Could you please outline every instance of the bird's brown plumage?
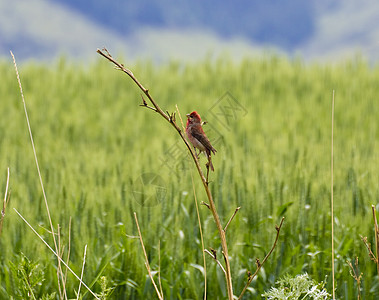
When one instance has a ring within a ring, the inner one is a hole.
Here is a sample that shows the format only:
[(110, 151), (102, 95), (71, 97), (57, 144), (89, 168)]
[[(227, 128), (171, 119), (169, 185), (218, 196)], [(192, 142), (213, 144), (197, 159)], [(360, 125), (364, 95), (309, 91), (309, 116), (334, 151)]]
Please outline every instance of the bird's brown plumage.
[(187, 120), (186, 133), (190, 141), (194, 147), (200, 150), (200, 152), (204, 152), (206, 153), (211, 170), (214, 171), (213, 165), (211, 161), (211, 151), (214, 155), (216, 152), (216, 150), (211, 144), (203, 129), (202, 128), (200, 115), (195, 111), (191, 112), (193, 113), (187, 115)]

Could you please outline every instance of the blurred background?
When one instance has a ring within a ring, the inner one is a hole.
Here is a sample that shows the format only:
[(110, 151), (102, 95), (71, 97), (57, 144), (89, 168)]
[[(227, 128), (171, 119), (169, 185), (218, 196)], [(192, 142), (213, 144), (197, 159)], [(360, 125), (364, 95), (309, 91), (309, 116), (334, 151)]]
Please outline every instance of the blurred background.
[[(0, 0), (0, 172), (1, 196), (5, 191), (6, 168), (10, 168), (11, 201), (7, 210), (0, 242), (0, 299), (29, 299), (30, 282), (17, 281), (26, 257), (45, 273), (35, 280), (35, 299), (45, 299), (57, 290), (57, 269), (53, 256), (13, 211), (13, 206), (53, 245), (26, 124), (18, 86), (9, 51), (13, 51), (19, 64), (23, 87), (53, 223), (60, 225), (61, 244), (70, 252), (70, 266), (79, 273), (82, 266), (83, 248), (89, 244), (83, 281), (94, 284), (94, 292), (101, 293), (100, 276), (105, 276), (113, 292), (112, 299), (153, 299), (155, 292), (145, 268), (138, 240), (129, 238), (137, 234), (133, 212), (137, 212), (150, 262), (154, 271), (161, 264), (163, 288), (167, 299), (201, 299), (204, 288), (204, 273), (200, 237), (187, 152), (175, 133), (154, 114), (140, 108), (141, 92), (133, 82), (113, 69), (112, 65), (96, 53), (97, 48), (106, 47), (133, 71), (165, 111), (174, 112), (177, 104), (184, 119), (186, 113), (197, 110), (208, 123), (204, 128), (218, 152), (212, 159), (216, 170), (211, 176), (211, 188), (221, 220), (228, 220), (237, 206), (242, 207), (228, 229), (228, 241), (235, 293), (241, 292), (247, 280), (247, 270), (255, 270), (256, 257), (262, 259), (272, 245), (275, 228), (283, 215), (286, 219), (277, 248), (252, 284), (245, 299), (257, 298), (285, 274), (298, 275), (307, 272), (317, 283), (325, 280), (328, 291), (332, 291), (331, 261), (330, 170), (331, 113), (332, 91), (336, 91), (334, 148), (335, 248), (337, 299), (355, 299), (358, 290), (347, 264), (359, 256), (359, 269), (363, 270), (362, 299), (379, 299), (379, 286), (376, 266), (370, 259), (360, 236), (367, 236), (370, 243), (375, 244), (371, 205), (379, 209), (379, 128), (378, 124), (379, 64), (375, 66), (379, 53), (379, 1), (276, 0), (204, 1), (143, 0), (137, 1), (107, 0)], [(208, 299), (217, 299), (226, 295), (224, 278), (218, 266), (207, 258)], [(222, 256), (217, 232), (211, 214), (202, 206), (200, 210), (206, 247), (213, 247)], [(67, 276), (68, 298), (76, 297), (77, 280), (72, 276)], [(200, 181), (194, 178), (198, 202), (206, 201)]]
[(302, 57), (306, 61), (338, 61), (360, 55), (372, 63), (377, 60), (379, 53), (379, 29), (377, 25), (379, 18), (379, 2), (367, 0), (359, 1), (350, 0), (340, 1), (314, 0), (308, 1), (241, 0), (236, 2), (209, 0), (205, 1), (195, 0), (191, 1), (157, 0), (126, 1), (120, 0), (105, 1), (99, 0), (0, 0), (0, 57), (9, 57), (9, 49), (14, 52), (19, 61), (30, 59), (48, 61), (62, 55), (74, 59), (85, 60), (95, 58), (95, 49), (105, 46), (111, 51), (129, 59), (148, 58), (158, 63), (173, 59), (184, 61), (191, 61), (227, 53), (234, 59), (238, 60), (243, 57), (261, 55), (266, 52)]

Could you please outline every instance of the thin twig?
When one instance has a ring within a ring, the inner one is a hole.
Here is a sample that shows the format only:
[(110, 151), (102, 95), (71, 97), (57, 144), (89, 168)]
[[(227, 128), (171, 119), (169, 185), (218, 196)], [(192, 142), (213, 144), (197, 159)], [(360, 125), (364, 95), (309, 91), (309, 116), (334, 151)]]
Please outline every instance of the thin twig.
[(170, 122), (170, 117), (166, 113), (161, 110), (154, 100), (150, 95), (148, 89), (144, 88), (144, 87), (136, 78), (132, 72), (123, 65), (119, 63), (112, 57), (107, 49), (103, 48), (103, 49), (106, 53), (102, 52), (101, 50), (97, 49), (97, 53), (98, 53), (113, 63), (114, 63), (117, 68), (127, 74), (137, 85), (144, 93), (145, 94), (156, 109), (156, 113), (157, 112), (163, 116), (166, 120)]
[(159, 299), (163, 299), (163, 294), (162, 296), (155, 282), (151, 273), (151, 271), (149, 263), (146, 252), (143, 241), (142, 236), (139, 225), (137, 217), (137, 214), (134, 212), (135, 221), (137, 226), (139, 237), (142, 248), (144, 255), (145, 261), (145, 265), (148, 272), (148, 274), (152, 282)]
[(372, 205), (372, 209), (374, 222), (375, 230), (375, 241), (376, 257), (376, 261), (377, 269), (378, 281), (379, 279), (379, 231), (376, 214), (376, 210), (374, 205)]
[(218, 264), (225, 275), (226, 277), (226, 272), (223, 266), (217, 258), (217, 256), (216, 256), (214, 251), (210, 252), (209, 250), (205, 249), (204, 252), (210, 255), (217, 263)]
[(79, 299), (80, 295), (81, 283), (83, 278), (84, 270), (86, 259), (87, 244), (86, 244), (84, 249), (84, 253), (83, 262), (81, 274), (81, 282), (80, 280), (77, 294), (77, 300)]
[[(58, 260), (57, 276), (58, 280), (58, 288), (60, 296), (60, 299), (65, 299), (67, 300), (67, 295), (65, 285), (66, 280), (65, 279), (62, 272), (59, 271), (62, 270), (62, 269), (60, 261)], [(58, 244), (58, 248), (59, 250), (58, 255), (63, 258), (64, 248), (62, 245), (61, 247), (61, 237), (60, 226), (61, 225), (57, 224), (57, 228)], [(61, 281), (63, 286), (61, 290)]]
[(219, 233), (222, 249), (225, 256), (225, 260), (226, 280), (228, 295), (228, 299), (231, 300), (233, 299), (233, 290), (231, 273), (228, 253), (228, 249), (224, 230), (222, 225), (214, 203), (212, 195), (208, 185), (208, 181), (205, 177), (202, 171), (201, 167), (194, 151), (186, 139), (183, 132), (180, 127), (176, 124), (175, 119), (175, 115), (173, 114), (166, 113), (162, 110), (151, 96), (148, 90), (139, 82), (131, 71), (118, 62), (110, 55), (109, 51), (105, 49), (101, 50), (97, 49), (97, 53), (98, 53), (110, 61), (120, 70), (127, 74), (137, 85), (143, 92), (149, 100), (158, 113), (163, 117), (173, 126), (180, 136), (190, 152), (197, 169), (205, 190), (209, 201), (209, 207), (211, 211), (217, 227)]
[(333, 89), (332, 105), (332, 109), (331, 134), (331, 233), (332, 255), (332, 286), (333, 290), (332, 294), (333, 296), (333, 300), (335, 299), (335, 273), (334, 254), (334, 190), (334, 177), (333, 173), (334, 169), (334, 144), (333, 146), (334, 140), (334, 97), (335, 93)]
[(5, 192), (4, 196), (3, 205), (0, 218), (0, 236), (1, 236), (3, 224), (3, 222), (5, 215), (6, 207), (9, 202), (10, 197), (10, 193), (8, 194), (9, 185), (10, 177), (10, 171), (8, 166), (7, 171), (7, 178)]
[(209, 210), (210, 208), (209, 204), (203, 201), (199, 204), (206, 206)]
[(7, 171), (7, 176), (5, 192), (4, 196), (3, 205), (2, 216), (6, 215), (5, 214), (5, 210), (8, 200), (7, 202), (8, 197), (7, 196), (9, 187), (10, 175), (10, 170), (8, 166)]
[(30, 279), (28, 275), (30, 275), (25, 273), (27, 272), (21, 272), (21, 276), (22, 276), (24, 280), (24, 285), (26, 282), (26, 284), (28, 288), (28, 295), (30, 299), (32, 299), (37, 300), (35, 296), (32, 288), (30, 284)]
[(141, 95), (141, 99), (142, 97), (143, 104), (140, 104), (141, 107), (145, 107), (154, 111), (157, 112), (156, 108), (149, 106), (148, 105), (144, 98), (143, 99), (143, 95)]
[[(356, 280), (357, 284), (358, 294), (358, 298), (356, 299), (360, 300), (361, 298), (361, 280), (363, 273), (361, 273), (358, 275), (359, 272), (358, 267), (358, 257), (356, 257), (355, 264), (355, 268), (353, 266), (351, 262), (347, 260), (347, 264), (349, 265), (350, 269), (350, 275)], [(356, 267), (357, 271), (355, 270)]]
[[(103, 51), (97, 49), (97, 53), (98, 53), (110, 61), (116, 66), (118, 70), (120, 70), (129, 76), (133, 80), (146, 96), (149, 100), (153, 106), (153, 110), (158, 113), (170, 123), (175, 129), (178, 133), (186, 145), (189, 150), (192, 157), (195, 163), (204, 186), (207, 186), (207, 181), (202, 171), (196, 154), (188, 142), (184, 134), (182, 129), (176, 124), (175, 119), (173, 114), (165, 113), (159, 106), (151, 96), (148, 89), (147, 89), (141, 84), (130, 70), (124, 67), (124, 65), (116, 61), (110, 54), (108, 50), (104, 48)], [(147, 102), (142, 95), (143, 102), (142, 106), (147, 106)]]
[[(67, 265), (69, 262), (71, 247), (71, 221), (72, 219), (70, 215), (69, 223), (69, 227), (68, 244), (68, 250), (67, 257), (66, 261), (67, 259)], [(67, 269), (66, 267), (65, 274), (65, 279), (64, 283), (66, 286), (67, 280)]]
[(237, 207), (234, 212), (233, 214), (226, 225), (224, 229), (224, 231), (225, 233), (230, 223), (233, 219), (241, 207)]
[(246, 291), (248, 287), (251, 283), (257, 274), (269, 257), (275, 248), (277, 244), (278, 241), (281, 228), (284, 221), (284, 217), (283, 217), (278, 227), (277, 225), (275, 228), (277, 232), (275, 240), (273, 245), (271, 249), (268, 253), (264, 258), (262, 262), (260, 262), (258, 258), (256, 261), (257, 268), (253, 275), (250, 275), (246, 284), (243, 290), (238, 298), (240, 300)]
[(176, 109), (176, 110), (181, 122), (183, 133), (185, 130), (184, 123), (181, 116), (179, 109), (177, 104), (175, 105)]
[[(64, 299), (63, 293), (61, 289), (60, 280), (61, 280), (60, 277), (59, 266), (57, 269), (57, 275), (56, 273), (58, 280), (58, 290), (60, 299)], [(60, 228), (59, 224), (57, 224), (57, 228), (58, 244), (58, 249), (59, 249), (58, 254), (61, 258), (62, 256), (62, 249), (60, 243)], [(58, 265), (60, 265), (60, 263), (58, 260)]]
[(160, 241), (159, 239), (158, 248), (158, 279), (160, 290), (161, 295), (163, 295), (163, 292), (161, 280), (161, 263), (160, 246)]
[[(10, 51), (11, 56), (12, 56), (16, 74), (20, 92), (23, 104), (29, 135), (32, 147), (36, 166), (41, 187), (47, 213), (53, 239), (55, 248), (55, 253), (59, 254), (59, 250), (57, 245), (56, 238), (54, 233), (54, 229), (47, 200), (47, 199), (43, 182), (38, 161), (37, 154), (35, 146), (29, 119), (24, 96), (21, 82), (16, 62), (14, 54)], [(60, 273), (62, 278), (63, 278), (63, 272), (60, 265), (59, 264), (60, 258), (59, 256), (58, 263), (58, 269), (60, 269)], [(58, 279), (58, 283), (59, 285), (59, 281)]]
[(203, 256), (204, 276), (204, 300), (206, 300), (207, 296), (207, 278), (206, 263), (204, 242), (202, 230), (200, 215), (197, 201), (196, 192), (193, 177), (191, 172), (192, 185), (193, 189), (195, 203), (198, 221), (199, 226), (199, 230), (201, 239), (201, 244)]
[(124, 233), (127, 238), (134, 239), (139, 239), (139, 236), (127, 235), (129, 234)]
[(374, 253), (372, 252), (371, 247), (371, 243), (369, 243), (367, 237), (360, 236), (362, 241), (366, 247), (369, 253), (369, 255), (370, 259), (376, 263), (377, 265), (378, 261), (378, 260)]
[(37, 232), (28, 222), (15, 208), (13, 208), (15, 211), (19, 216), (30, 228), (41, 240), (49, 249), (61, 262), (82, 284), (96, 299), (100, 300), (97, 296), (80, 278), (64, 261), (51, 247)]

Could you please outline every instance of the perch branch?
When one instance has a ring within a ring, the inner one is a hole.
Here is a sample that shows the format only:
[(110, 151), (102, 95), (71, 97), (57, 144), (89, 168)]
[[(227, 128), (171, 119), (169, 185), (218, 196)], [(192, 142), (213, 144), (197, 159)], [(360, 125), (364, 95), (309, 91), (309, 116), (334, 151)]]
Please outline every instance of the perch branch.
[(142, 104), (139, 105), (142, 107), (144, 107), (152, 110), (156, 112), (157, 112), (157, 109), (153, 107), (149, 106), (148, 105), (144, 98), (143, 99), (143, 95), (141, 95), (142, 100)]
[(225, 257), (225, 263), (226, 279), (228, 294), (228, 299), (231, 300), (233, 299), (233, 291), (231, 273), (228, 252), (227, 244), (224, 230), (217, 212), (210, 189), (209, 190), (208, 182), (203, 173), (201, 167), (197, 158), (192, 148), (185, 137), (183, 132), (179, 126), (176, 123), (174, 114), (165, 113), (159, 106), (151, 96), (149, 92), (137, 79), (132, 72), (114, 59), (110, 54), (107, 49), (103, 49), (103, 51), (98, 48), (96, 52), (114, 64), (116, 68), (127, 74), (137, 85), (142, 91), (146, 96), (156, 110), (156, 111), (172, 125), (178, 133), (190, 152), (197, 169), (205, 190), (209, 201), (209, 207), (211, 211), (217, 227), (219, 234), (221, 242), (222, 249)]

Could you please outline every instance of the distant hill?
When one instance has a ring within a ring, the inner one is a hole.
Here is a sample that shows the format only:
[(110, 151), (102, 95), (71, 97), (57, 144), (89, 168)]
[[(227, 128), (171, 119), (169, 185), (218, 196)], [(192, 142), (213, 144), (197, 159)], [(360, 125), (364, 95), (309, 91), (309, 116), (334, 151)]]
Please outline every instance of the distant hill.
[(167, 0), (148, 0), (134, 1), (114, 0), (110, 1), (94, 0), (0, 0), (0, 57), (9, 57), (9, 49), (13, 50), (19, 60), (33, 59), (38, 60), (50, 60), (63, 54), (72, 59), (87, 61), (96, 56), (95, 52), (96, 48), (106, 46), (115, 54), (121, 54), (129, 59), (144, 58), (148, 57), (158, 62), (173, 58), (179, 60), (192, 60), (227, 52), (234, 60), (268, 51), (267, 50), (292, 56), (300, 54), (306, 60), (336, 60), (359, 53), (374, 63), (379, 57), (379, 29), (376, 24), (379, 17), (379, 2), (364, 0), (360, 1), (350, 0), (331, 2), (327, 0), (313, 0), (309, 1), (295, 0), (286, 1), (264, 0), (242, 0), (237, 2), (208, 0), (179, 1)]

